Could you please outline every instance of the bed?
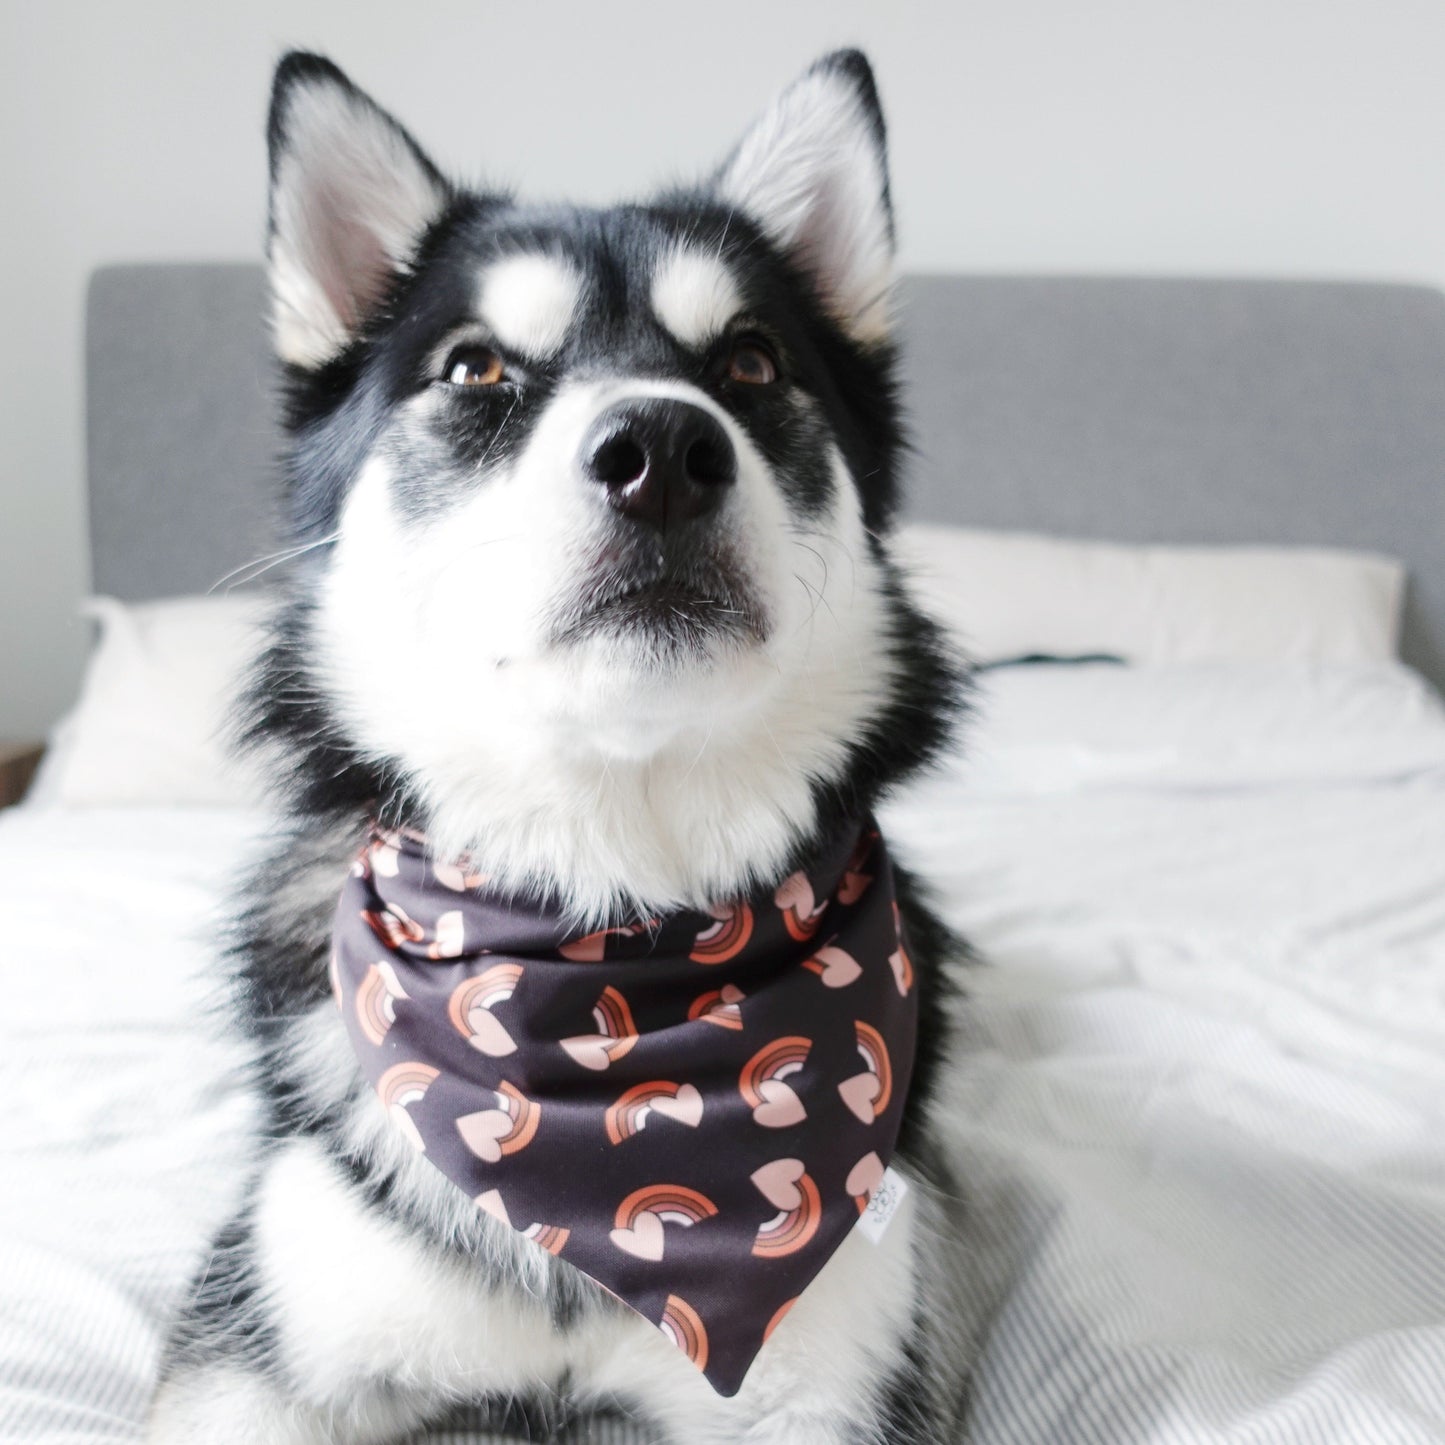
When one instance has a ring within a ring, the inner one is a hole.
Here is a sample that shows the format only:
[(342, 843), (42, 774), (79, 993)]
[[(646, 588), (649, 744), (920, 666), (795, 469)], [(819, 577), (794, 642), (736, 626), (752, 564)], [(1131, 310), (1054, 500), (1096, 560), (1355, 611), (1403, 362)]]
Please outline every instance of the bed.
[[(968, 746), (890, 806), (888, 830), (986, 961), (968, 973), (963, 1053), (947, 1078), (944, 1112), (960, 1175), (959, 1223), (976, 1243), (980, 1354), (959, 1437), (984, 1445), (1342, 1441), (1402, 1445), (1445, 1441), (1445, 704), (1445, 296), (1409, 287), (1242, 282), (912, 278), (902, 296), (919, 449), (911, 505), (917, 521), (1083, 538), (1063, 553), (1033, 539), (917, 531), (922, 582), (983, 659)], [(136, 1437), (168, 1317), (242, 1180), (255, 1111), (211, 1010), (210, 949), (226, 880), (266, 826), (249, 783), (203, 752), (173, 659), (218, 645), (145, 611), (159, 598), (190, 597), (274, 550), (267, 475), (273, 447), (256, 267), (112, 267), (94, 278), (88, 307), (88, 413), (93, 574), (104, 638), (79, 710), (30, 802), (0, 813), (0, 907), (7, 921), (0, 1172), (0, 1437), (93, 1445)], [(1321, 566), (1261, 609), (1256, 554), (1140, 553), (1145, 543), (1305, 547)], [(1095, 616), (977, 619), (1015, 579), (1024, 598), (1068, 572), (1081, 598), (1113, 597)], [(578, 1422), (569, 1440), (634, 1441), (626, 1421)], [(1388, 620), (1354, 634), (1330, 612), (1359, 583), (1350, 611)], [(428, 1440), (490, 1440), (480, 1422), (455, 1419)], [(1229, 622), (1190, 633), (1175, 614)], [(1123, 559), (1087, 539), (1131, 543)], [(228, 625), (245, 630), (246, 588)], [(96, 741), (102, 683), (111, 712)]]

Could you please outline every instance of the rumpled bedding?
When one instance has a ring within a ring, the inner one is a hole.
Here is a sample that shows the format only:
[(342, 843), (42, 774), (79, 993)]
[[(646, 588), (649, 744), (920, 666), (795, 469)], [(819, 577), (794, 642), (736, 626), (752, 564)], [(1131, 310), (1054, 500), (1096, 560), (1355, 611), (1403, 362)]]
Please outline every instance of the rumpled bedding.
[[(982, 678), (971, 744), (885, 811), (895, 853), (932, 881), (938, 904), (983, 960), (959, 972), (968, 994), (941, 1110), (977, 1271), (966, 1308), (979, 1322), (978, 1363), (957, 1436), (984, 1445), (1149, 1442), (1352, 1442), (1405, 1445), (1445, 1442), (1445, 713), (1423, 684), (1399, 667), (1130, 669), (1099, 666), (1003, 669)], [(256, 1119), (217, 1000), (214, 960), (224, 886), (267, 825), (241, 809), (25, 807), (0, 814), (0, 915), (4, 915), (0, 1141), (0, 1437), (91, 1445), (136, 1438), (169, 1315), (241, 1184)], [(594, 1427), (589, 1440), (629, 1440), (626, 1430)]]

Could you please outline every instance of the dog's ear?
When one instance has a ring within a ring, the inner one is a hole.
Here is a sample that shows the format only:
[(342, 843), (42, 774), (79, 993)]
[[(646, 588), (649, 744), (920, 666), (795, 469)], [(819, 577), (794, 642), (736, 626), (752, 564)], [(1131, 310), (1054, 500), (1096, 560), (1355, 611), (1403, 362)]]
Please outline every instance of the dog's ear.
[(450, 188), (403, 127), (354, 86), (339, 69), (323, 57), (294, 51), (282, 58), (275, 73), (269, 118), (270, 188), (268, 249), (275, 345), (282, 360), (303, 368), (317, 368), (340, 353), (357, 334), (398, 273), (405, 269), (425, 231), (450, 200)]
[(887, 171), (885, 126), (871, 69), (863, 54), (849, 49), (825, 56), (783, 93), (749, 131), (718, 174), (713, 186), (719, 199), (753, 217), (772, 241), (812, 279), (825, 308), (859, 341), (872, 344), (887, 338), (894, 241)]

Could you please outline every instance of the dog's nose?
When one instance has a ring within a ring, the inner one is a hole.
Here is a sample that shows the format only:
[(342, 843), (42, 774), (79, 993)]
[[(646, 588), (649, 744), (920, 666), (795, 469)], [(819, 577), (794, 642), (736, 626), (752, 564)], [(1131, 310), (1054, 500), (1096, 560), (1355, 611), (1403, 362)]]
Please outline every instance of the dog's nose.
[(718, 421), (701, 407), (673, 398), (639, 398), (610, 406), (596, 420), (583, 443), (580, 456), (584, 475), (606, 487), (607, 502), (624, 516), (664, 531), (714, 511), (737, 476), (737, 459), (733, 446)]

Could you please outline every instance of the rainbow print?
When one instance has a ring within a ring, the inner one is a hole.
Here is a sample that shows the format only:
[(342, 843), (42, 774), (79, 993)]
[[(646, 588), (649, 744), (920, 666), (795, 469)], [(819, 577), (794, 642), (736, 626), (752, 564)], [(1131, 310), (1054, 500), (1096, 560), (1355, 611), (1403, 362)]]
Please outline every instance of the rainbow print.
[(685, 1186), (664, 1184), (645, 1186), (634, 1191), (626, 1197), (616, 1211), (615, 1222), (618, 1228), (633, 1226), (643, 1214), (653, 1214), (665, 1223), (689, 1227), (717, 1214), (717, 1206), (703, 1194)]
[(708, 1359), (708, 1336), (700, 1316), (687, 1302), (675, 1295), (669, 1295), (658, 1327), (667, 1338), (688, 1357), (699, 1370), (705, 1370)]
[[(516, 1232), (529, 1239), (554, 1256), (560, 1255), (570, 1236), (570, 1231), (563, 1227), (534, 1223)], [(509, 1227), (515, 1229), (499, 1190), (491, 1189), (476, 1197), (475, 1202), (479, 1208)]]
[(704, 1101), (694, 1085), (651, 1080), (629, 1088), (606, 1112), (605, 1127), (612, 1145), (618, 1145), (644, 1128), (653, 1112), (692, 1128), (701, 1122)]
[(561, 1039), (559, 1044), (575, 1062), (588, 1069), (603, 1070), (629, 1052), (637, 1041), (638, 1033), (631, 1011), (623, 995), (615, 987), (607, 986), (591, 1011), (598, 1033)]
[(822, 1208), (820, 1191), (800, 1158), (786, 1157), (776, 1159), (756, 1170), (751, 1176), (752, 1183), (779, 1213), (758, 1229), (751, 1253), (756, 1257), (771, 1258), (786, 1256), (802, 1248), (812, 1239), (821, 1222)]
[(457, 1118), (456, 1127), (463, 1141), (471, 1151), (485, 1162), (496, 1163), (502, 1158), (526, 1148), (535, 1135), (540, 1121), (540, 1106), (526, 1097), (512, 1084), (503, 1080), (492, 1094), (497, 1102), (495, 1107)]
[(745, 996), (741, 990), (732, 984), (726, 984), (722, 989), (705, 992), (694, 1000), (688, 1011), (688, 1021), (702, 1021), (727, 1029), (740, 1031), (743, 1027), (740, 1005)]
[(914, 979), (914, 972), (912, 963), (903, 940), (903, 928), (900, 911), (895, 901), (892, 908), (898, 945), (896, 951), (890, 955), (889, 961), (900, 996), (906, 997), (912, 987)]
[(504, 1027), (493, 1017), (492, 1010), (511, 998), (524, 972), (523, 966), (513, 963), (499, 963), (466, 980), (453, 991), (448, 1004), (448, 1015), (454, 1027), (478, 1051), (493, 1057), (503, 1057), (514, 1052), (517, 1046)]
[(754, 921), (752, 911), (745, 902), (734, 906), (720, 909), (713, 914), (715, 921), (697, 934), (689, 957), (695, 962), (706, 965), (715, 965), (731, 959), (741, 952), (752, 936)]
[(797, 1296), (784, 1302), (773, 1314), (764, 1330), (762, 1343), (766, 1344), (779, 1325), (797, 1302)]
[(357, 989), (355, 1003), (358, 1024), (365, 1037), (374, 1045), (380, 1045), (395, 1021), (395, 1002), (409, 998), (396, 975), (393, 965), (386, 960), (370, 965)]
[(769, 1093), (765, 1087), (771, 1082), (781, 1083), (804, 1067), (811, 1049), (811, 1040), (800, 1036), (786, 1036), (775, 1040), (759, 1049), (749, 1060), (740, 1073), (739, 1087), (743, 1097), (755, 1111), (769, 1100)]
[(418, 1152), (425, 1152), (425, 1144), (408, 1111), (409, 1106), (420, 1101), (433, 1081), (439, 1076), (439, 1069), (419, 1062), (402, 1062), (388, 1068), (377, 1082), (376, 1089), (381, 1102), (391, 1121)]
[(704, 1195), (684, 1185), (646, 1185), (627, 1196), (616, 1211), (615, 1225), (610, 1234), (611, 1241), (620, 1250), (637, 1258), (652, 1262), (661, 1261), (665, 1251), (665, 1224), (688, 1228), (718, 1214), (717, 1206)]

